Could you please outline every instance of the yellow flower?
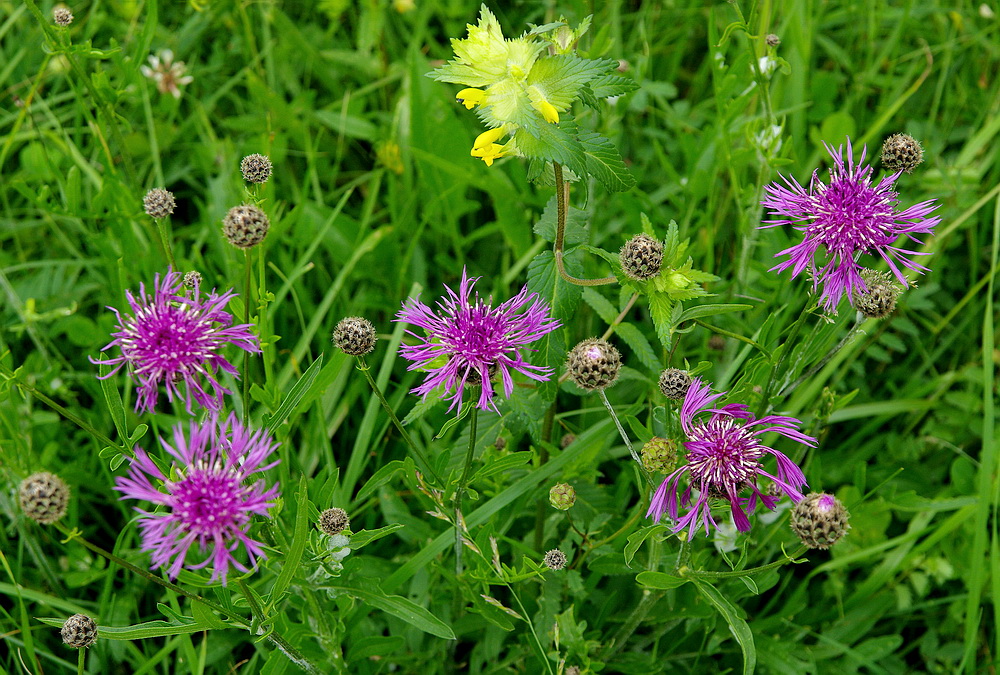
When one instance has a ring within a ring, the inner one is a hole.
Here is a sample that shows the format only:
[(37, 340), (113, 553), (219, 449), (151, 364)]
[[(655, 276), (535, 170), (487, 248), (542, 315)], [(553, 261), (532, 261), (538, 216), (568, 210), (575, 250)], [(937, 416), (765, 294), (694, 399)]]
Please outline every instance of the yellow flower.
[(470, 110), (475, 106), (481, 104), (486, 96), (486, 92), (481, 89), (475, 88), (467, 88), (462, 90), (456, 95), (456, 99), (468, 109)]
[(487, 146), (474, 148), (470, 151), (471, 156), (480, 158), (485, 162), (488, 167), (491, 166), (494, 160), (507, 154), (502, 145), (495, 143), (491, 143)]
[(538, 108), (547, 122), (552, 123), (559, 123), (559, 114), (555, 107), (547, 101), (541, 100), (538, 105)]
[[(473, 152), (478, 151), (497, 144), (494, 142), (506, 134), (503, 126), (488, 130), (477, 137), (473, 146)], [(477, 155), (473, 154), (473, 156), (480, 156), (482, 155)]]

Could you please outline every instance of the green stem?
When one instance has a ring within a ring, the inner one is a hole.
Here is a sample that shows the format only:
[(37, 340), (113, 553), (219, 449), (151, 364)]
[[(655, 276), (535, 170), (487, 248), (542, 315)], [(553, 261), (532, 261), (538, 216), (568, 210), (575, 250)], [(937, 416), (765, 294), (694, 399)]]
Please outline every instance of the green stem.
[(617, 653), (624, 647), (625, 643), (638, 627), (658, 600), (664, 595), (662, 591), (656, 592), (644, 590), (641, 600), (609, 643), (607, 648), (601, 654), (599, 658), (603, 661)]
[(729, 331), (694, 318), (693, 323), (709, 330), (714, 333), (741, 341), (757, 349), (766, 356), (769, 361), (773, 360), (771, 352), (755, 341), (742, 335)]
[(155, 220), (160, 237), (162, 245), (169, 263), (174, 272), (179, 272), (177, 265), (172, 252), (172, 248), (169, 239), (166, 228), (166, 218), (156, 218)]
[[(546, 511), (547, 501), (543, 496), (537, 501), (536, 508), (534, 534), (534, 549), (540, 551), (544, 540), (544, 523)], [(555, 402), (547, 410), (542, 429), (542, 440), (546, 443), (550, 443), (553, 429), (555, 413)], [(543, 444), (539, 450), (539, 468), (543, 467), (549, 460), (549, 453), (547, 447)]]
[[(244, 308), (244, 323), (249, 325), (250, 321), (251, 289), (251, 272), (252, 268), (251, 257), (251, 249), (244, 249), (245, 263), (245, 285)], [(243, 378), (242, 389), (243, 411), (243, 421), (245, 425), (248, 420), (250, 404), (249, 393), (249, 387), (250, 375), (249, 371), (250, 363), (250, 353), (244, 350), (243, 361)]]
[(786, 360), (790, 352), (794, 349), (796, 340), (806, 319), (811, 312), (812, 295), (810, 295), (803, 307), (802, 311), (793, 325), (788, 336), (784, 342), (784, 346), (777, 360), (772, 362), (772, 364), (757, 413), (757, 417), (763, 416), (768, 409), (771, 392), (777, 372)]
[(600, 388), (599, 395), (601, 399), (613, 420), (626, 446), (639, 468), (647, 483), (653, 488), (653, 482), (651, 478), (643, 465), (640, 457), (633, 447), (622, 425), (613, 408), (607, 398), (604, 390)]
[(552, 675), (552, 666), (539, 639), (532, 621), (528, 617), (526, 610), (518, 595), (511, 584), (505, 583), (506, 586), (510, 592), (512, 597), (518, 606), (523, 620), (527, 623), (532, 636), (533, 642), (539, 657), (545, 665), (548, 673)]
[(373, 378), (364, 357), (358, 356), (358, 369), (363, 372), (371, 388), (379, 400), (383, 408), (389, 416), (393, 424), (409, 447), (425, 466), (425, 470), (434, 477), (436, 484), (443, 487), (443, 481), (434, 469), (431, 463), (414, 441), (397, 416)]
[(123, 445), (117, 443), (98, 431), (90, 424), (40, 392), (33, 386), (19, 380), (15, 373), (11, 372), (4, 366), (0, 365), (0, 373), (21, 389), (44, 403), (61, 415), (91, 435), (102, 444), (118, 449), (121, 453), (133, 456), (133, 452)]
[(569, 185), (564, 179), (562, 166), (558, 162), (553, 162), (557, 203), (557, 220), (556, 239), (554, 245), (554, 256), (558, 272), (563, 279), (572, 284), (582, 286), (599, 286), (617, 283), (617, 278), (613, 276), (597, 279), (581, 279), (568, 274), (565, 269), (563, 257), (565, 229), (568, 209)]
[(684, 566), (680, 567), (677, 571), (680, 576), (691, 578), (718, 579), (743, 577), (750, 576), (769, 570), (777, 568), (796, 561), (796, 559), (808, 552), (808, 548), (804, 546), (800, 546), (794, 554), (783, 559), (757, 567), (740, 570), (720, 571), (693, 570)]
[(77, 671), (78, 675), (83, 675), (85, 672), (85, 667), (87, 647), (83, 647), (78, 649), (78, 658)]
[(778, 394), (779, 398), (789, 394), (805, 381), (809, 379), (827, 365), (827, 363), (861, 331), (861, 327), (864, 322), (862, 315), (858, 314), (854, 325), (851, 329), (838, 344), (831, 349), (820, 361), (815, 364), (792, 383), (784, 387)]
[[(471, 469), (475, 446), (478, 416), (477, 412), (473, 409), (470, 421), (469, 444), (462, 475), (460, 479), (455, 498), (455, 518), (456, 540), (455, 544), (456, 566), (456, 577), (462, 573), (462, 529), (462, 501)], [(468, 404), (472, 405), (471, 400)]]

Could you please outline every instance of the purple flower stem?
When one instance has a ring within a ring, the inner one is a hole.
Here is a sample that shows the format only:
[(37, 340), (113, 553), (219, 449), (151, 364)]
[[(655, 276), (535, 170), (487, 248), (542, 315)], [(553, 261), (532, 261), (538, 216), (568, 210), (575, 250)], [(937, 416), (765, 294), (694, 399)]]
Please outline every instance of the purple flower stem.
[(858, 313), (854, 324), (847, 334), (843, 337), (841, 341), (835, 346), (820, 360), (793, 382), (782, 388), (778, 395), (780, 397), (786, 396), (792, 392), (805, 381), (811, 378), (830, 362), (831, 359), (844, 347), (855, 338), (858, 333), (862, 331), (862, 326), (864, 322), (864, 316)]
[(469, 431), (470, 440), (462, 475), (457, 488), (455, 499), (455, 525), (456, 539), (455, 546), (456, 568), (456, 576), (460, 575), (462, 571), (462, 519), (461, 511), (463, 497), (467, 485), (474, 453), (477, 431), (478, 411), (472, 409)]
[(437, 486), (443, 486), (443, 481), (434, 468), (432, 464), (423, 452), (415, 443), (400, 421), (392, 408), (387, 401), (371, 374), (370, 369), (363, 356), (358, 356), (358, 369), (363, 372), (371, 388), (398, 431), (404, 440), (424, 466), (423, 469), (431, 474), (434, 478)]
[(806, 302), (799, 316), (791, 328), (788, 338), (784, 342), (786, 348), (782, 349), (781, 353), (776, 361), (772, 359), (772, 364), (765, 387), (763, 389), (761, 400), (756, 416), (762, 417), (769, 408), (771, 392), (777, 372), (787, 359), (788, 355), (795, 348), (795, 344), (802, 327), (814, 306), (810, 302)]
[[(250, 405), (249, 390), (250, 379), (249, 366), (249, 360), (250, 356), (249, 352), (244, 351), (243, 367), (242, 398), (243, 405), (242, 418), (243, 423), (247, 425)], [(245, 263), (245, 283), (244, 306), (244, 324), (249, 324), (251, 297), (251, 270), (252, 266), (251, 259), (251, 249), (244, 249)]]
[(175, 270), (178, 269), (173, 255), (169, 236), (167, 232), (167, 217), (162, 218), (155, 218), (154, 217), (167, 260), (171, 268)]
[[(246, 619), (218, 604), (167, 580), (147, 570), (138, 567), (85, 539), (78, 530), (71, 530), (59, 521), (53, 525), (66, 536), (66, 541), (75, 540), (86, 548), (115, 564), (165, 588), (196, 602), (201, 603), (212, 610), (226, 617), (240, 628), (249, 629), (251, 625)], [(299, 665), (308, 673), (320, 675), (320, 671), (279, 634), (271, 630), (266, 637), (269, 641), (295, 663)], [(246, 594), (249, 603), (251, 600), (250, 595)], [(237, 580), (243, 589), (242, 580)], [(254, 616), (263, 616), (255, 611)]]

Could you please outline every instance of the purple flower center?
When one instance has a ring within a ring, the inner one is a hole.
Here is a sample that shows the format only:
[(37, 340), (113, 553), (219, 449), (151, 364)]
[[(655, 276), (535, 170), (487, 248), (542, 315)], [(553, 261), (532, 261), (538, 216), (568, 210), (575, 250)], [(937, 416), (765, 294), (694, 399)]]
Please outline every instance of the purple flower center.
[(224, 468), (218, 460), (213, 466), (202, 460), (182, 478), (169, 486), (174, 502), (174, 511), (180, 527), (204, 539), (228, 535), (233, 528), (242, 528), (248, 519), (244, 506), (246, 499), (245, 491), (237, 474)]
[(850, 258), (856, 251), (869, 251), (879, 246), (886, 246), (893, 242), (895, 235), (889, 232), (887, 225), (894, 222), (895, 193), (889, 190), (877, 191), (870, 186), (870, 167), (866, 167), (860, 174), (839, 177), (832, 173), (830, 186), (818, 184), (816, 190), (813, 221), (806, 226), (806, 232), (829, 250)]
[(738, 488), (755, 477), (759, 473), (765, 449), (746, 427), (736, 424), (730, 418), (714, 418), (706, 422), (695, 425), (692, 429), (687, 445), (689, 452), (688, 461), (692, 481), (697, 485), (734, 486)]
[(137, 373), (144, 373), (152, 371), (167, 371), (172, 373), (198, 371), (201, 365), (212, 356), (219, 345), (219, 340), (213, 334), (215, 330), (210, 317), (194, 315), (189, 311), (189, 306), (172, 303), (165, 303), (145, 308), (126, 324), (120, 342), (123, 355), (134, 366)]

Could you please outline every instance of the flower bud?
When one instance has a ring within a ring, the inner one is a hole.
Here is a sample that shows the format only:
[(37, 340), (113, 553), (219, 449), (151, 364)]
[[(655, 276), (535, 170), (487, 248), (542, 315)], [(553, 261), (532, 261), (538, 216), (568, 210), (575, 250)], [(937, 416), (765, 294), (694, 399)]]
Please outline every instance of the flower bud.
[(272, 172), (272, 164), (268, 157), (260, 154), (255, 153), (244, 157), (241, 162), (241, 172), (243, 177), (246, 182), (257, 184), (261, 184), (267, 181)]
[(95, 621), (90, 617), (83, 614), (75, 614), (68, 618), (64, 623), (60, 631), (63, 642), (70, 647), (79, 649), (92, 646), (97, 641), (97, 626)]
[(498, 451), (502, 451), (506, 448), (507, 444), (507, 440), (502, 436), (498, 436), (494, 442), (494, 446)]
[(232, 245), (244, 249), (250, 248), (258, 244), (265, 238), (270, 224), (267, 216), (258, 206), (245, 204), (231, 208), (223, 220), (223, 232), (226, 238)]
[(765, 39), (766, 44), (770, 47), (776, 47), (781, 44), (781, 40), (779, 36), (773, 33), (767, 35)]
[(549, 492), (549, 501), (551, 506), (557, 509), (564, 511), (568, 510), (575, 504), (576, 498), (575, 490), (571, 485), (564, 483), (560, 483), (553, 486)]
[(866, 285), (866, 291), (854, 293), (854, 308), (867, 318), (883, 318), (891, 314), (895, 309), (897, 300), (904, 290), (903, 286), (889, 273), (867, 269), (863, 269), (860, 274)]
[(561, 439), (560, 444), (561, 449), (566, 449), (570, 445), (576, 440), (575, 434), (569, 433), (565, 433)]
[(543, 559), (543, 563), (551, 570), (557, 571), (563, 569), (567, 563), (567, 557), (560, 549), (553, 549), (546, 552)]
[(59, 520), (65, 515), (69, 501), (70, 491), (68, 486), (56, 475), (46, 472), (40, 472), (31, 475), (21, 482), (19, 489), (19, 502), (26, 516), (35, 521), (42, 524), (51, 524)]
[(909, 174), (923, 161), (923, 150), (920, 143), (911, 136), (904, 134), (893, 134), (886, 139), (882, 147), (881, 158), (882, 164), (888, 171), (896, 172), (901, 170)]
[(663, 243), (645, 234), (637, 234), (620, 249), (620, 263), (624, 274), (629, 278), (641, 281), (650, 279), (660, 274), (664, 251)]
[(66, 6), (58, 6), (53, 9), (53, 20), (55, 24), (61, 27), (67, 27), (73, 22), (74, 17), (71, 11)]
[(569, 352), (566, 363), (566, 367), (570, 377), (579, 387), (588, 391), (601, 390), (613, 384), (617, 379), (621, 364), (621, 355), (615, 347), (603, 339), (589, 338), (580, 342)]
[(350, 523), (348, 515), (344, 509), (338, 508), (331, 508), (321, 512), (318, 524), (321, 531), (329, 535), (336, 535), (346, 529), (349, 529)]
[(650, 472), (669, 473), (676, 467), (677, 459), (677, 444), (674, 440), (660, 437), (654, 437), (644, 444), (641, 450), (641, 457), (644, 468)]
[(188, 271), (183, 278), (183, 285), (187, 288), (193, 289), (200, 286), (203, 280), (202, 275), (196, 271)]
[(664, 396), (672, 400), (683, 400), (692, 382), (692, 378), (688, 372), (684, 370), (675, 368), (667, 368), (661, 374), (658, 383), (660, 389)]
[(175, 199), (172, 193), (162, 188), (154, 188), (147, 192), (143, 200), (143, 204), (145, 213), (153, 218), (158, 219), (166, 217), (173, 213), (176, 205)]
[(848, 511), (838, 499), (831, 495), (823, 493), (810, 493), (797, 503), (791, 514), (791, 527), (802, 543), (811, 548), (827, 549), (841, 539), (850, 528)]
[(360, 317), (347, 317), (340, 321), (333, 332), (333, 340), (337, 347), (350, 356), (362, 356), (373, 352), (377, 339), (377, 333), (375, 328), (367, 319)]

